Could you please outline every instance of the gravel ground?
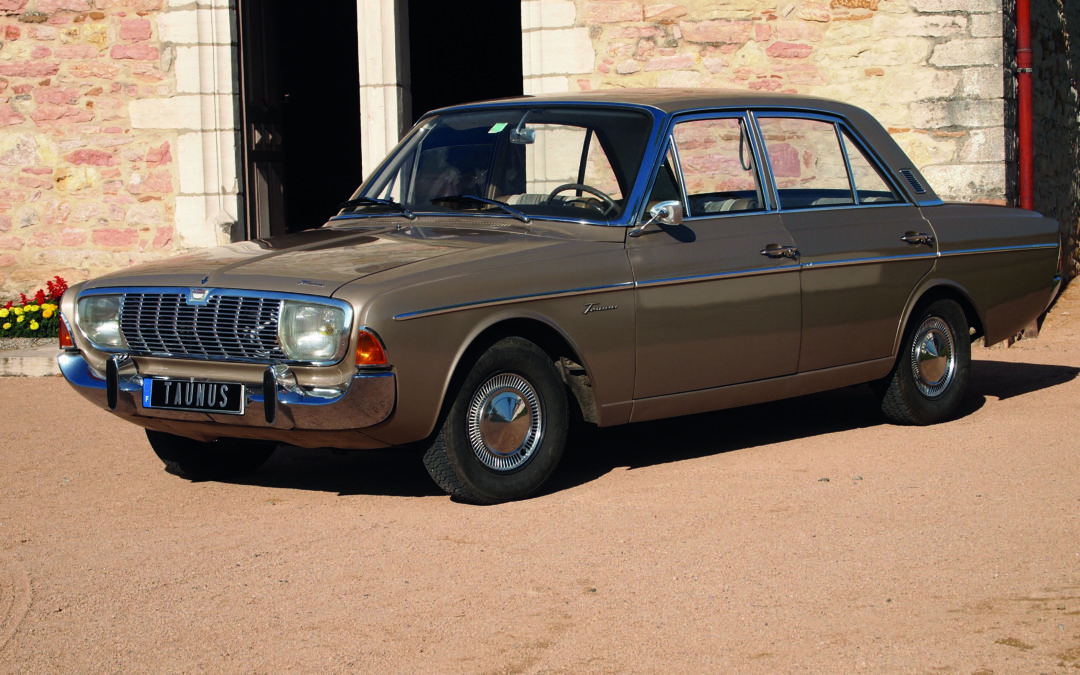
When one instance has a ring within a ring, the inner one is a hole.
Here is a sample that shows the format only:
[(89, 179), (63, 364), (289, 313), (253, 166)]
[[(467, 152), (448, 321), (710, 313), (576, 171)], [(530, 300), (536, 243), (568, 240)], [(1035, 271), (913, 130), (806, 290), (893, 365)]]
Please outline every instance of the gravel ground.
[(0, 338), (0, 351), (10, 351), (31, 349), (44, 346), (56, 346), (58, 339), (56, 336), (45, 338)]
[(550, 491), (530, 501), (483, 508), (458, 504), (439, 494), (412, 452), (334, 454), (286, 448), (244, 483), (190, 482), (165, 473), (138, 430), (93, 407), (55, 377), (0, 379), (0, 405), (7, 421), (0, 446), (0, 672), (266, 672), (291, 671), (521, 673), (638, 672), (859, 672), (1048, 673), (1080, 670), (1080, 421), (1080, 294), (1068, 292), (1045, 323), (1041, 337), (1006, 349), (976, 349), (970, 393), (958, 420), (926, 429), (884, 425), (865, 387), (767, 405), (577, 435)]

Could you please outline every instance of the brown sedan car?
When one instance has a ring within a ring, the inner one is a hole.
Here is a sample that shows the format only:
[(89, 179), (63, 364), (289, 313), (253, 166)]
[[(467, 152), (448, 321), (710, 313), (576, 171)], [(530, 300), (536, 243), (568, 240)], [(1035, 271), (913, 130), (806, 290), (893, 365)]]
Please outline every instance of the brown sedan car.
[(902, 424), (931, 424), (952, 416), (965, 393), (973, 339), (995, 343), (1018, 333), (1048, 307), (1059, 281), (1059, 226), (1035, 213), (983, 205), (944, 204), (882, 126), (858, 107), (820, 99), (738, 92), (624, 90), (523, 98), (449, 108), (427, 114), (334, 217), (319, 229), (273, 239), (243, 242), (122, 271), (71, 288), (63, 300), (62, 373), (82, 395), (145, 429), (154, 450), (172, 471), (192, 477), (225, 478), (255, 470), (278, 444), (348, 449), (423, 446), (426, 467), (439, 486), (463, 501), (489, 503), (525, 497), (539, 489), (558, 465), (572, 419), (608, 426), (750, 404), (871, 382), (887, 418)]

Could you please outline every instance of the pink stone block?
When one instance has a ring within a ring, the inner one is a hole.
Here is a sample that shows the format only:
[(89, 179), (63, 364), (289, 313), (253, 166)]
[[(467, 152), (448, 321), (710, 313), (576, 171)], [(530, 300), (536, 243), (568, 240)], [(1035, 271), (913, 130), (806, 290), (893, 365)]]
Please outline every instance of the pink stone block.
[(92, 240), (95, 245), (103, 247), (116, 248), (128, 248), (137, 244), (138, 240), (138, 231), (133, 228), (118, 229), (114, 228), (93, 230)]
[(149, 19), (138, 18), (136, 19), (125, 19), (120, 22), (119, 36), (122, 40), (141, 41), (149, 39), (152, 34), (152, 25)]
[(695, 22), (681, 22), (680, 26), (684, 39), (691, 42), (704, 43), (726, 43), (743, 44), (749, 41), (754, 34), (754, 24), (749, 21), (737, 21), (718, 19)]
[(80, 165), (106, 166), (110, 166), (115, 162), (113, 153), (100, 150), (88, 149), (77, 149), (64, 157), (73, 164)]
[(0, 76), (41, 78), (56, 75), (59, 71), (59, 64), (55, 63), (39, 61), (23, 61), (19, 62), (5, 63), (0, 64)]
[(813, 51), (813, 47), (807, 44), (803, 44), (784, 42), (776, 42), (769, 46), (766, 50), (767, 55), (776, 58), (806, 58)]
[(37, 10), (47, 14), (52, 14), (60, 10), (77, 11), (88, 11), (92, 9), (92, 3), (88, 0), (37, 0)]
[(159, 57), (159, 51), (157, 47), (143, 44), (133, 44), (131, 45), (116, 45), (111, 48), (110, 55), (113, 59), (128, 59), (145, 61), (150, 60), (157, 60)]
[(585, 4), (585, 11), (586, 23), (602, 23), (635, 22), (642, 21), (644, 16), (642, 3), (625, 0), (594, 0)]

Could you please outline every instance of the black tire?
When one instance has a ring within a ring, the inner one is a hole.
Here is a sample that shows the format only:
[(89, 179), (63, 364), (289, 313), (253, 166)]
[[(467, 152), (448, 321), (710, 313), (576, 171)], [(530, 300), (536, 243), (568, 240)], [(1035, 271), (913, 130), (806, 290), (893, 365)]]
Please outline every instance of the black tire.
[(881, 407), (887, 418), (894, 423), (906, 425), (929, 425), (947, 420), (955, 413), (966, 392), (970, 369), (971, 342), (968, 323), (963, 310), (955, 301), (942, 299), (934, 302), (915, 315), (909, 323), (892, 373), (883, 381)]
[(253, 472), (263, 465), (275, 451), (275, 445), (232, 439), (222, 439), (211, 442), (202, 442), (166, 433), (147, 429), (146, 434), (153, 450), (165, 465), (167, 471), (176, 475), (194, 480), (227, 480), (237, 478)]
[(460, 501), (477, 504), (491, 504), (525, 498), (540, 488), (557, 467), (564, 450), (568, 425), (568, 400), (565, 386), (553, 362), (543, 350), (528, 340), (512, 337), (497, 342), (478, 359), (456, 393), (438, 435), (424, 456), (424, 464), (432, 478), (443, 490)]

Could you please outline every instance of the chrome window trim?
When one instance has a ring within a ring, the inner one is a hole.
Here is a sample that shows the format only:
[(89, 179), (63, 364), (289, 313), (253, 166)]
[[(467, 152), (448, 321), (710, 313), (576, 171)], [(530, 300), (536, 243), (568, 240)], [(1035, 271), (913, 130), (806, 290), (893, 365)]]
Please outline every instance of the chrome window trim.
[[(344, 310), (346, 330), (350, 343), (353, 332), (353, 308), (349, 303), (335, 298), (307, 294), (211, 287), (165, 286), (117, 286), (84, 289), (76, 296), (74, 324), (79, 326), (78, 301), (83, 297), (95, 295), (160, 294), (178, 294), (190, 299), (192, 290), (205, 290), (207, 299), (212, 295), (230, 297), (249, 297), (280, 301), (293, 300), (333, 306)], [(107, 353), (124, 353), (159, 358), (193, 361), (208, 361), (226, 363), (284, 363), (292, 365), (325, 366), (336, 364), (348, 356), (348, 349), (344, 350), (342, 356), (336, 360), (322, 361), (298, 361), (286, 359), (254, 359), (210, 356), (202, 357), (194, 357), (183, 355), (162, 355), (133, 352), (129, 349), (100, 346), (91, 342), (95, 350)]]
[(848, 150), (845, 141), (844, 134), (840, 127), (839, 123), (834, 122), (833, 126), (845, 168), (853, 205), (857, 206), (860, 205), (860, 201)]
[[(624, 209), (619, 218), (614, 220), (587, 220), (539, 217), (528, 215), (533, 219), (611, 227), (629, 228), (637, 222), (634, 217), (644, 203), (644, 187), (650, 183), (650, 172), (644, 168), (656, 165), (657, 147), (663, 147), (662, 129), (674, 115), (649, 104), (613, 101), (560, 100), (543, 100), (543, 107), (632, 110), (646, 115), (651, 119), (640, 164), (624, 195)], [(431, 111), (422, 116), (355, 191), (354, 195), (364, 195), (369, 188), (368, 181), (381, 174), (402, 147), (418, 129), (438, 116), (456, 112), (510, 108), (528, 109), (539, 104), (519, 99), (495, 101), (480, 104), (469, 104), (455, 105)], [(446, 212), (412, 212), (417, 215), (434, 215), (447, 216)], [(473, 216), (490, 217), (496, 214), (468, 214)], [(402, 215), (395, 213), (370, 215)], [(333, 216), (329, 220), (334, 220), (342, 216)], [(640, 204), (633, 201), (636, 197)]]
[(621, 283), (582, 288), (520, 295), (459, 303), (401, 313), (393, 316), (394, 321), (405, 321), (425, 317), (473, 309), (521, 303), (539, 299), (555, 299), (628, 289), (634, 287), (634, 281), (621, 282)]
[[(777, 210), (781, 212), (798, 212), (839, 207), (855, 207), (864, 208), (872, 205), (860, 204), (856, 195), (857, 189), (853, 181), (845, 146), (842, 136), (844, 132), (855, 142), (857, 148), (871, 162), (878, 173), (887, 183), (891, 190), (900, 197), (900, 201), (891, 203), (883, 203), (878, 206), (903, 206), (925, 205), (929, 203), (912, 201), (906, 190), (902, 189), (890, 170), (868, 143), (858, 134), (854, 128), (844, 117), (821, 111), (814, 111), (799, 109), (789, 109), (769, 108), (751, 110), (751, 116), (762, 139), (762, 156), (768, 167), (770, 182), (777, 205)], [(773, 178), (773, 171), (767, 147), (760, 127), (759, 118), (778, 118), (789, 119), (810, 119), (832, 124), (840, 142), (840, 148), (849, 179), (849, 188), (853, 193), (854, 203), (849, 205), (833, 205), (811, 206), (795, 209), (784, 209), (779, 199), (778, 189)]]
[[(664, 141), (660, 146), (650, 177), (642, 204), (642, 210), (646, 206), (657, 176), (662, 158), (667, 154), (668, 148), (672, 150), (676, 164), (677, 179), (685, 214), (684, 221), (707, 220), (719, 217), (758, 215), (777, 212), (776, 201), (770, 189), (771, 180), (766, 180), (766, 173), (771, 177), (771, 169), (767, 171), (761, 159), (763, 154), (757, 125), (753, 118), (753, 111), (746, 109), (726, 109), (722, 110), (701, 110), (681, 111), (670, 115), (666, 128)], [(747, 212), (736, 212), (694, 215), (690, 212), (685, 177), (683, 173), (681, 156), (674, 138), (674, 127), (681, 123), (713, 119), (733, 119), (739, 119), (746, 130), (751, 144), (757, 185), (765, 204), (764, 208)], [(635, 222), (642, 222), (647, 216), (642, 212), (636, 217)]]

